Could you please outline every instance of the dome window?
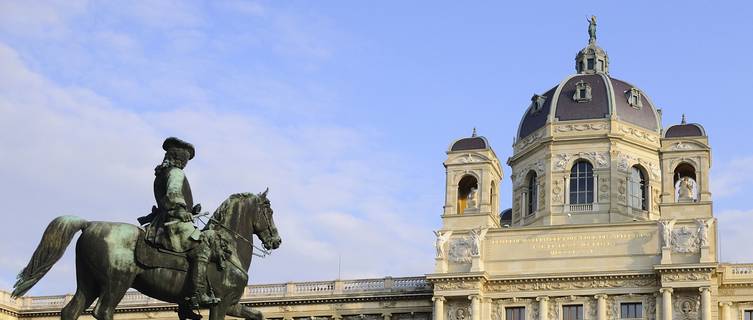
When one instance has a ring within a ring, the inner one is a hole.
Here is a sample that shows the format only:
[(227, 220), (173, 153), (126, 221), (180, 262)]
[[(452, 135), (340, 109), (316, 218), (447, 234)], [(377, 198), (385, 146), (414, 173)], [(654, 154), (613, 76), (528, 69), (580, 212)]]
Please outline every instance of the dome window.
[(636, 109), (640, 109), (639, 110), (643, 107), (642, 103), (642, 99), (640, 90), (636, 88), (632, 88), (629, 90), (625, 91), (625, 95), (629, 105)]
[(592, 99), (591, 87), (590, 84), (582, 80), (576, 83), (576, 88), (575, 92), (573, 96), (573, 100), (581, 103), (590, 102)]
[(547, 99), (547, 97), (542, 95), (534, 94), (531, 99), (530, 111), (531, 109), (531, 114), (535, 114), (541, 111)]

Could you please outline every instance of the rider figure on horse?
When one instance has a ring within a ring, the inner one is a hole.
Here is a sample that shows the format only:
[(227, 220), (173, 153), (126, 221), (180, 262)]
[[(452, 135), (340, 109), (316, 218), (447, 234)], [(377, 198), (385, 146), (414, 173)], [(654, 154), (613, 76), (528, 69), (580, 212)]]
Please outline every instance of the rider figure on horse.
[(193, 145), (175, 137), (170, 137), (165, 140), (162, 147), (166, 152), (163, 162), (155, 168), (154, 193), (157, 206), (152, 208), (152, 214), (138, 219), (141, 224), (152, 222), (147, 228), (147, 241), (165, 249), (177, 252), (186, 252), (191, 264), (189, 272), (190, 288), (193, 294), (187, 298), (193, 307), (212, 305), (220, 302), (207, 287), (206, 276), (206, 271), (212, 252), (210, 235), (211, 231), (202, 233), (194, 224), (194, 215), (199, 214), (201, 209), (201, 205), (194, 206), (191, 189), (183, 170), (190, 159), (194, 158), (195, 152)]

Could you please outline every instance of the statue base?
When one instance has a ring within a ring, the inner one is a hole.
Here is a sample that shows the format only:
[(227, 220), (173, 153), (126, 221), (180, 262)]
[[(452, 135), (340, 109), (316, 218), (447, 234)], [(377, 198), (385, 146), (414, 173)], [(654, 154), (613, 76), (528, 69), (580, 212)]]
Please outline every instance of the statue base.
[(442, 258), (440, 257), (436, 257), (435, 260), (435, 273), (446, 273), (448, 269), (448, 264), (447, 259)]
[(661, 264), (670, 264), (672, 263), (671, 254), (671, 247), (662, 247), (661, 250), (662, 255), (661, 256)]
[(472, 262), (470, 271), (473, 272), (479, 272), (484, 270), (483, 262), (482, 261), (480, 255), (473, 255), (472, 258)]

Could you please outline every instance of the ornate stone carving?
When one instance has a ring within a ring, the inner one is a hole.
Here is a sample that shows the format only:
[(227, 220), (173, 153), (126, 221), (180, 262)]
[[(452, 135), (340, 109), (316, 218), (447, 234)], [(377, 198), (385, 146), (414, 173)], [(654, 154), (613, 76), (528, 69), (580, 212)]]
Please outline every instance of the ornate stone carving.
[(480, 255), (482, 243), (488, 230), (488, 228), (479, 227), (474, 229), (470, 230), (470, 234), (471, 254), (473, 256), (478, 256)]
[(600, 177), (599, 182), (599, 201), (601, 202), (605, 202), (609, 200), (609, 178), (607, 177)]
[(461, 281), (442, 282), (435, 284), (435, 288), (441, 290), (462, 290), (475, 289), (479, 288), (479, 282), (468, 282), (463, 280)]
[(577, 158), (581, 158), (586, 159), (591, 161), (596, 168), (609, 168), (609, 154), (606, 152), (579, 152), (570, 154), (563, 153), (557, 154), (557, 158), (554, 164), (556, 170), (564, 170), (569, 163), (571, 159)]
[(656, 279), (651, 278), (644, 279), (615, 279), (593, 280), (569, 281), (565, 280), (561, 281), (546, 281), (518, 283), (493, 283), (486, 286), (491, 291), (509, 292), (532, 291), (566, 290), (577, 289), (617, 288), (628, 287), (643, 287), (656, 285)]
[(539, 203), (538, 207), (540, 208), (544, 208), (546, 205), (546, 193), (542, 191), (546, 190), (545, 188), (545, 184), (544, 179), (540, 179), (539, 188), (540, 191), (538, 192), (539, 196), (539, 200), (538, 198)]
[(552, 191), (553, 197), (552, 195), (553, 202), (560, 203), (562, 200), (561, 194), (562, 192), (561, 182), (558, 180), (554, 180), (553, 183)]
[(518, 141), (516, 145), (515, 146), (516, 151), (518, 151), (522, 150), (531, 145), (535, 142), (537, 142), (538, 139), (542, 137), (542, 131), (539, 130)]
[(694, 146), (691, 144), (684, 143), (683, 141), (679, 141), (671, 146), (670, 149), (675, 151), (682, 150), (687, 150), (694, 149)]
[(658, 140), (658, 135), (644, 131), (639, 129), (626, 126), (623, 126), (619, 129), (624, 133), (630, 135), (637, 138), (651, 142), (657, 142)]
[(661, 173), (658, 163), (640, 158), (632, 155), (620, 152), (618, 155), (618, 169), (623, 172), (628, 172), (629, 168), (635, 164), (639, 164), (645, 168), (651, 175), (652, 179), (657, 179), (660, 177)]
[(449, 248), (448, 256), (451, 261), (459, 263), (470, 263), (472, 260), (471, 253), (472, 255), (472, 247), (473, 245), (468, 237), (459, 237), (451, 240)]
[(657, 188), (658, 189), (653, 189), (653, 199), (652, 204), (654, 211), (658, 211), (660, 209), (661, 197), (661, 193), (659, 189)]
[(700, 303), (700, 299), (699, 295), (691, 294), (676, 294), (673, 298), (673, 319), (682, 320), (695, 320), (699, 319)]
[(463, 303), (458, 302), (449, 304), (447, 312), (447, 320), (471, 320), (471, 309), (469, 303)]
[(626, 201), (626, 184), (625, 180), (620, 179), (619, 182), (618, 189), (617, 187), (618, 193), (618, 199), (620, 203), (625, 203)]
[(681, 228), (672, 230), (672, 251), (680, 253), (697, 253), (699, 250), (699, 242), (697, 233), (692, 230), (686, 226), (684, 226)]
[(704, 247), (709, 245), (708, 233), (709, 229), (714, 222), (714, 218), (707, 219), (696, 219), (696, 223), (698, 227), (698, 240), (700, 247)]
[(672, 241), (672, 229), (675, 223), (675, 220), (661, 220), (657, 222), (660, 233), (662, 236), (662, 248), (670, 248)]
[(696, 272), (692, 273), (666, 273), (661, 275), (662, 280), (663, 282), (684, 281), (707, 281), (711, 279), (711, 275), (709, 273)]
[(515, 175), (515, 184), (518, 185), (522, 184), (528, 172), (532, 170), (536, 172), (537, 176), (540, 177), (545, 173), (545, 164), (543, 160), (539, 160), (522, 167), (519, 169)]
[(607, 123), (592, 123), (590, 124), (574, 124), (560, 125), (555, 127), (555, 132), (570, 132), (574, 131), (578, 132), (589, 131), (597, 131), (607, 129)]

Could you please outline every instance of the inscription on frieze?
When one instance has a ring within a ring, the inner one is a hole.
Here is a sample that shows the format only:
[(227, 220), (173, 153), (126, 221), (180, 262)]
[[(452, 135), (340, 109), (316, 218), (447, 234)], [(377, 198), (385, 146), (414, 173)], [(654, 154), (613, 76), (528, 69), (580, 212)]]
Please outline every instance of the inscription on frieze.
[(528, 236), (508, 237), (501, 239), (490, 239), (488, 243), (496, 247), (504, 248), (504, 252), (517, 252), (514, 250), (524, 250), (539, 256), (562, 257), (607, 254), (616, 250), (614, 248), (644, 243), (651, 240), (656, 235), (656, 231), (636, 231), (634, 232), (609, 232), (586, 234), (548, 235), (534, 235)]

